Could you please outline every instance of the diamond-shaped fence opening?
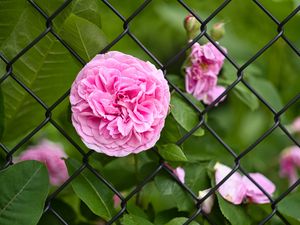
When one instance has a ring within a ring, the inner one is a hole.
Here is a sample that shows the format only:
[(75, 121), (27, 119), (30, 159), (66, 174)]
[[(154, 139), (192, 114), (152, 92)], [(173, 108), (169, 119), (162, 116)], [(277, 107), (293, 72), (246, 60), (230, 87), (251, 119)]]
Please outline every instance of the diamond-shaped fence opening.
[[(148, 194), (149, 186), (154, 185), (169, 195), (174, 204), (190, 211), (189, 216), (176, 212), (174, 218), (182, 215), (187, 218), (182, 224), (191, 224), (196, 221), (202, 224), (220, 224), (213, 215), (205, 214), (200, 205), (217, 190), (236, 171), (248, 177), (267, 197), (272, 204), (267, 210), (268, 215), (260, 220), (257, 224), (265, 224), (274, 221), (278, 224), (291, 224), (279, 209), (284, 206), (284, 201), (300, 183), (300, 179), (279, 194), (277, 198), (273, 198), (256, 182), (248, 175), (252, 168), (250, 161), (253, 153), (257, 157), (266, 157), (267, 153), (262, 154), (264, 142), (272, 135), (286, 135), (286, 142), (299, 146), (299, 142), (290, 132), (283, 120), (286, 113), (300, 102), (299, 84), (295, 84), (297, 93), (291, 91), (288, 97), (288, 102), (284, 102), (280, 105), (270, 101), (268, 94), (271, 89), (266, 90), (250, 79), (258, 64), (264, 64), (264, 56), (274, 45), (282, 43), (294, 53), (294, 62), (299, 64), (299, 42), (289, 25), (297, 23), (300, 6), (294, 8), (288, 15), (280, 15), (280, 21), (268, 2), (255, 0), (246, 2), (253, 11), (253, 17), (261, 17), (264, 22), (260, 24), (253, 24), (251, 18), (242, 17), (248, 21), (226, 21), (227, 15), (235, 12), (235, 4), (245, 4), (229, 0), (195, 4), (196, 2), (179, 0), (170, 3), (151, 0), (119, 3), (115, 1), (101, 0), (101, 6), (88, 2), (67, 0), (62, 3), (48, 4), (44, 1), (29, 0), (18, 9), (21, 14), (23, 10), (30, 11), (29, 16), (24, 19), (26, 26), (20, 27), (25, 35), (19, 35), (25, 45), (20, 45), (6, 56), (6, 44), (0, 52), (1, 62), (0, 68), (3, 72), (0, 76), (1, 89), (16, 89), (15, 96), (17, 100), (36, 107), (36, 114), (28, 113), (28, 120), (24, 121), (19, 120), (19, 115), (26, 112), (26, 108), (18, 108), (17, 102), (10, 106), (16, 121), (8, 125), (17, 128), (21, 123), (35, 125), (34, 129), (21, 130), (20, 138), (14, 139), (14, 133), (4, 133), (4, 138), (0, 145), (1, 166), (5, 168), (13, 164), (14, 157), (36, 137), (40, 137), (41, 130), (46, 130), (50, 134), (56, 132), (62, 137), (69, 147), (68, 151), (82, 159), (81, 163), (75, 165), (68, 180), (62, 185), (51, 191), (47, 199), (42, 220), (55, 224), (75, 224), (73, 215), (69, 212), (67, 204), (62, 210), (59, 196), (72, 186), (76, 193), (76, 180), (85, 179), (88, 185), (92, 178), (98, 187), (97, 192), (107, 192), (111, 202), (114, 195), (119, 201), (114, 212), (110, 212), (106, 224), (119, 224), (122, 217), (133, 210), (130, 203), (139, 201), (142, 195)], [(122, 165), (105, 156), (100, 157), (84, 146), (78, 138), (74, 138), (74, 129), (57, 118), (62, 112), (61, 108), (68, 107), (69, 90), (62, 89), (59, 83), (64, 82), (71, 84), (80, 68), (86, 64), (90, 55), (77, 49), (80, 44), (81, 32), (88, 32), (90, 27), (80, 27), (80, 21), (70, 29), (73, 36), (66, 36), (61, 24), (70, 22), (63, 17), (70, 11), (78, 13), (85, 19), (83, 6), (100, 13), (91, 19), (109, 31), (108, 40), (93, 40), (103, 48), (95, 49), (95, 53), (104, 53), (110, 50), (127, 50), (134, 55), (136, 51), (158, 66), (164, 73), (172, 92), (199, 118), (199, 122), (172, 135), (176, 144), (185, 146), (187, 156), (191, 158), (200, 152), (204, 159), (222, 160), (232, 165), (233, 170), (217, 185), (213, 184), (209, 192), (200, 198), (195, 187), (195, 178), (206, 180), (208, 174), (202, 175), (200, 166), (190, 165), (186, 175), (187, 182), (182, 183), (163, 159), (155, 146), (151, 151), (142, 153), (134, 158), (143, 157), (150, 162), (141, 168), (133, 166), (132, 158), (126, 158)], [(184, 88), (178, 86), (170, 74), (171, 66), (182, 64), (185, 56), (193, 44), (204, 39), (212, 43), (225, 57), (229, 73), (227, 88), (212, 104), (207, 106), (196, 103), (184, 94)], [(184, 32), (181, 19), (189, 12), (202, 24), (198, 35), (188, 43), (183, 43), (180, 48), (171, 50), (175, 55), (166, 55), (157, 43), (170, 41), (165, 48), (173, 48), (172, 39), (166, 41), (159, 36), (148, 38), (156, 28), (156, 34), (159, 29), (177, 29), (179, 37), (171, 37), (184, 39)], [(258, 41), (257, 49), (248, 48), (238, 62), (239, 55), (231, 54), (235, 49), (224, 51), (211, 36), (208, 29), (214, 22), (223, 19), (232, 26), (222, 45), (234, 41), (242, 43), (244, 38)], [(225, 95), (231, 98), (233, 92), (242, 90), (251, 94), (252, 104), (261, 104), (259, 111), (245, 117), (233, 115), (246, 110), (215, 107)], [(53, 95), (45, 99), (45, 92), (38, 88), (44, 85), (43, 71), (38, 70), (41, 62), (46, 62), (43, 69), (51, 72), (51, 62), (60, 63), (61, 74), (51, 74), (51, 79)], [(237, 126), (241, 127), (252, 125), (257, 132), (255, 135), (248, 133), (246, 128), (239, 134), (227, 134), (226, 126)], [(99, 224), (105, 224), (104, 220), (99, 222), (91, 210), (98, 210), (81, 202), (80, 211)], [(230, 34), (236, 26), (249, 26), (249, 34), (239, 33), (239, 40), (232, 40)], [(227, 143), (226, 138), (218, 133), (246, 138), (243, 146)], [(117, 189), (119, 179), (128, 179), (128, 183), (135, 187), (124, 193)], [(164, 22), (156, 21), (156, 15), (148, 15), (154, 10), (158, 14), (158, 7), (162, 8)], [(39, 79), (32, 87), (25, 73), (37, 73), (33, 79)], [(233, 114), (230, 121), (219, 120), (223, 113)], [(259, 114), (266, 110), (269, 117), (259, 121)], [(267, 26), (268, 35), (256, 31), (257, 26), (260, 31), (262, 26)], [(199, 6), (209, 9), (209, 14), (201, 15)], [(118, 167), (113, 177), (107, 172), (108, 168)], [(138, 176), (133, 179), (129, 175), (131, 170), (136, 170)], [(29, 67), (25, 62), (32, 59), (38, 63)], [(30, 26), (30, 20), (37, 20), (39, 25), (35, 27)], [(139, 19), (143, 17), (149, 17), (148, 23), (144, 24)], [(209, 124), (214, 120), (219, 123), (218, 128)], [(130, 40), (130, 46), (126, 46), (122, 43), (125, 39)], [(199, 145), (190, 144), (192, 139), (199, 140)], [(116, 29), (110, 29), (110, 23), (117, 23)], [(206, 132), (205, 136), (196, 136), (202, 131)], [(207, 116), (216, 112), (208, 122)], [(68, 65), (76, 65), (71, 72)], [(167, 182), (161, 182), (162, 177), (167, 177)], [(47, 42), (47, 48), (43, 48), (42, 42)], [(102, 167), (98, 167), (97, 161), (101, 161)], [(181, 196), (172, 195), (174, 190)], [(69, 37), (74, 40), (73, 44), (68, 41)], [(285, 74), (283, 80), (288, 78), (289, 74)], [(18, 40), (8, 40), (8, 42), (18, 42)], [(60, 53), (58, 58), (53, 52)], [(170, 216), (174, 214), (170, 208)], [(8, 20), (15, 20), (9, 16)], [(260, 128), (263, 122), (264, 129)]]

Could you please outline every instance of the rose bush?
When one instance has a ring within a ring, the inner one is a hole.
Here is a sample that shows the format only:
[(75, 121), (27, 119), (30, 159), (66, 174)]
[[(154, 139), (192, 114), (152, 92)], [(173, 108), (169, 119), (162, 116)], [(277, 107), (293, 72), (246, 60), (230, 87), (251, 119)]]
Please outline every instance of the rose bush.
[(81, 70), (72, 86), (70, 97), (72, 113), (72, 121), (75, 128), (85, 144), (90, 148), (96, 151), (104, 153), (110, 156), (125, 156), (131, 153), (138, 153), (153, 147), (159, 138), (169, 109), (170, 95), (168, 85), (161, 70), (157, 70), (150, 62), (145, 62), (129, 55), (114, 51), (102, 55), (98, 55), (94, 58)]

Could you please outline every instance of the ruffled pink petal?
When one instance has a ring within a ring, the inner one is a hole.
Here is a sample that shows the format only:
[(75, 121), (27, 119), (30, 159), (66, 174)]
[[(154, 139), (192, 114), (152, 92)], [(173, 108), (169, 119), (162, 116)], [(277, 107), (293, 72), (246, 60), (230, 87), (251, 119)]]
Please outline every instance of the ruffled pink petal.
[(166, 117), (168, 113), (170, 98), (169, 88), (162, 71), (157, 69), (149, 62), (145, 62), (132, 56), (115, 51), (104, 54), (95, 56), (80, 72), (72, 85), (70, 97), (72, 114), (72, 123), (84, 143), (90, 148), (108, 155), (120, 157), (133, 153), (137, 153), (151, 148), (159, 138)]
[[(242, 177), (238, 172), (234, 172), (218, 189), (218, 191), (223, 198), (230, 202), (234, 204), (241, 204), (243, 201), (245, 197), (246, 193), (246, 188), (242, 181)], [(218, 163), (214, 166), (215, 172), (215, 180), (216, 184), (217, 184), (223, 180), (232, 170), (232, 169), (222, 164)]]
[[(251, 202), (261, 204), (270, 202), (269, 201), (269, 200), (265, 194), (249, 179), (245, 176), (244, 175), (242, 181), (247, 190), (246, 195), (249, 201)], [(274, 193), (276, 188), (274, 184), (267, 178), (263, 175), (259, 173), (249, 173), (249, 176), (263, 188), (271, 197), (273, 193)]]
[[(210, 104), (218, 98), (225, 90), (225, 88), (221, 86), (217, 86), (213, 87), (210, 91), (209, 90), (203, 100), (205, 104)], [(225, 99), (225, 95), (223, 98), (221, 98), (220, 102), (224, 100)]]

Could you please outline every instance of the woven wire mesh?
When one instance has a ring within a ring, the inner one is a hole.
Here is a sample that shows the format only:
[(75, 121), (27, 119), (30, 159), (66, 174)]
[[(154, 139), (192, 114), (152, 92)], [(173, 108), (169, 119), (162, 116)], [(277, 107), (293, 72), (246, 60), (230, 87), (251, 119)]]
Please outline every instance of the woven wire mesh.
[[(255, 90), (244, 78), (244, 71), (248, 67), (279, 39), (283, 39), (295, 54), (300, 57), (300, 51), (292, 41), (285, 35), (284, 31), (285, 25), (300, 11), (300, 6), (293, 10), (287, 17), (280, 21), (267, 10), (259, 0), (253, 0), (254, 4), (266, 15), (270, 18), (277, 28), (277, 33), (272, 39), (243, 64), (241, 66), (221, 48), (219, 46), (207, 32), (207, 24), (215, 18), (232, 0), (226, 0), (205, 19), (203, 19), (195, 12), (182, 0), (176, 0), (187, 12), (191, 14), (202, 24), (198, 35), (165, 63), (161, 63), (157, 57), (148, 49), (143, 44), (130, 29), (130, 24), (133, 23), (136, 17), (151, 4), (152, 0), (145, 0), (131, 15), (126, 18), (107, 0), (101, 0), (119, 19), (123, 24), (123, 31), (110, 43), (103, 49), (99, 49), (99, 53), (104, 53), (108, 51), (122, 39), (126, 36), (131, 38), (158, 66), (166, 76), (169, 66), (185, 54), (192, 45), (204, 37), (216, 47), (236, 70), (236, 78), (226, 89), (212, 104), (207, 106), (202, 110), (189, 99), (184, 94), (178, 87), (168, 80), (169, 84), (171, 90), (177, 92), (199, 115), (200, 121), (197, 125), (178, 140), (177, 143), (179, 145), (186, 141), (197, 129), (201, 127), (211, 134), (227, 151), (232, 157), (235, 164), (234, 169), (219, 183), (212, 188), (203, 198), (199, 198), (189, 187), (179, 181), (170, 168), (167, 166), (155, 147), (152, 149), (159, 157), (156, 168), (149, 174), (145, 177), (143, 181), (137, 184), (135, 189), (126, 196), (123, 195), (89, 163), (89, 158), (94, 152), (90, 151), (86, 154), (72, 138), (52, 117), (52, 111), (69, 96), (70, 90), (65, 93), (50, 106), (46, 104), (28, 87), (14, 74), (13, 69), (15, 62), (48, 34), (53, 35), (83, 67), (86, 63), (60, 36), (55, 30), (52, 22), (73, 0), (68, 0), (58, 7), (51, 15), (47, 15), (40, 6), (32, 0), (28, 0), (32, 7), (36, 10), (44, 17), (46, 25), (44, 31), (33, 40), (17, 54), (13, 58), (9, 60), (0, 52), (0, 58), (6, 63), (6, 72), (0, 79), (0, 85), (7, 79), (11, 78), (35, 99), (45, 110), (45, 117), (43, 121), (23, 139), (10, 149), (1, 142), (0, 146), (6, 155), (6, 162), (4, 168), (12, 164), (13, 157), (20, 147), (27, 142), (39, 131), (47, 124), (52, 124), (75, 148), (82, 156), (82, 166), (76, 170), (65, 183), (55, 190), (48, 198), (45, 207), (44, 213), (51, 213), (63, 224), (68, 224), (62, 215), (52, 207), (52, 202), (70, 183), (74, 179), (84, 170), (88, 170), (93, 173), (98, 180), (104, 184), (121, 199), (121, 210), (106, 224), (112, 224), (120, 219), (127, 211), (127, 203), (131, 199), (161, 171), (167, 172), (195, 202), (194, 211), (189, 218), (184, 224), (189, 224), (201, 215), (209, 224), (215, 224), (207, 214), (201, 210), (201, 204), (221, 186), (235, 171), (239, 171), (246, 176), (267, 196), (271, 203), (271, 207), (270, 214), (261, 221), (260, 224), (266, 224), (272, 217), (276, 216), (281, 220), (283, 224), (290, 224), (287, 220), (277, 209), (277, 205), (281, 201), (299, 185), (299, 180), (274, 199), (257, 183), (250, 177), (239, 161), (250, 152), (261, 142), (265, 139), (277, 128), (282, 130), (285, 134), (295, 145), (300, 146), (298, 142), (282, 124), (280, 120), (282, 115), (293, 105), (300, 99), (300, 92), (295, 96), (282, 108), (278, 111), (274, 109), (268, 101)], [(205, 115), (226, 95), (240, 83), (244, 84), (272, 114), (274, 119), (273, 125), (262, 135), (248, 147), (238, 154), (230, 147), (225, 142), (204, 119)]]

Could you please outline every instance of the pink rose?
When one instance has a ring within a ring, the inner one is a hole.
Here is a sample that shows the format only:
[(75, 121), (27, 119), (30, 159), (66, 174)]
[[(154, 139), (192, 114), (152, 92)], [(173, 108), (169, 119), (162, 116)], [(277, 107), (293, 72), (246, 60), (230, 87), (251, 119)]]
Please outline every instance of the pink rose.
[[(269, 201), (268, 197), (250, 180), (245, 176), (241, 176), (238, 172), (234, 172), (218, 189), (221, 196), (228, 201), (234, 204), (241, 204), (245, 200), (251, 203), (256, 203), (261, 204), (268, 203)], [(267, 192), (271, 197), (274, 192), (276, 188), (274, 184), (268, 179), (263, 175), (259, 173), (249, 173), (249, 176)], [(217, 184), (230, 173), (232, 169), (222, 164), (218, 163), (214, 166), (215, 170), (215, 179)]]
[(115, 51), (104, 54), (98, 55), (91, 60), (79, 73), (72, 86), (70, 97), (72, 113), (72, 122), (77, 132), (85, 144), (90, 148), (98, 152), (104, 153), (110, 156), (125, 156), (131, 153), (138, 153), (153, 147), (159, 138), (168, 112), (170, 99), (170, 94), (168, 85), (161, 70), (157, 70), (150, 62), (145, 62), (134, 57)]
[[(208, 43), (202, 46), (198, 43), (195, 43), (192, 47), (191, 53), (189, 57), (190, 61), (190, 66), (186, 67), (185, 70), (186, 74), (185, 79), (186, 91), (194, 96), (196, 99), (201, 100), (206, 104), (210, 104), (218, 97), (222, 94), (225, 89), (221, 86), (217, 86), (217, 77), (223, 65), (224, 61), (224, 57), (214, 45), (210, 43)], [(224, 52), (227, 50), (223, 48)]]
[[(201, 76), (204, 74), (212, 73), (210, 74), (218, 75), (223, 65), (225, 57), (224, 56), (213, 44), (209, 42), (209, 43), (205, 44), (202, 46), (198, 43), (196, 43), (192, 46), (192, 50), (190, 56), (192, 64), (198, 64), (201, 68), (200, 72), (201, 73), (196, 76)], [(225, 52), (226, 52), (226, 48), (222, 48)]]
[(297, 117), (291, 125), (291, 131), (294, 133), (300, 133), (300, 117)]
[(283, 150), (283, 151), (280, 156), (280, 176), (285, 177), (287, 177), (289, 180), (290, 185), (294, 184), (298, 179), (297, 168), (298, 167), (299, 169), (300, 165), (300, 148), (297, 146), (292, 146)]
[(51, 185), (57, 186), (61, 184), (67, 180), (68, 178), (68, 173), (66, 165), (64, 160), (62, 159), (67, 158), (67, 157), (61, 145), (51, 142), (47, 140), (43, 140), (39, 145), (29, 147), (27, 150), (23, 151), (19, 157), (19, 161), (32, 160), (43, 162), (46, 166), (48, 170)]

